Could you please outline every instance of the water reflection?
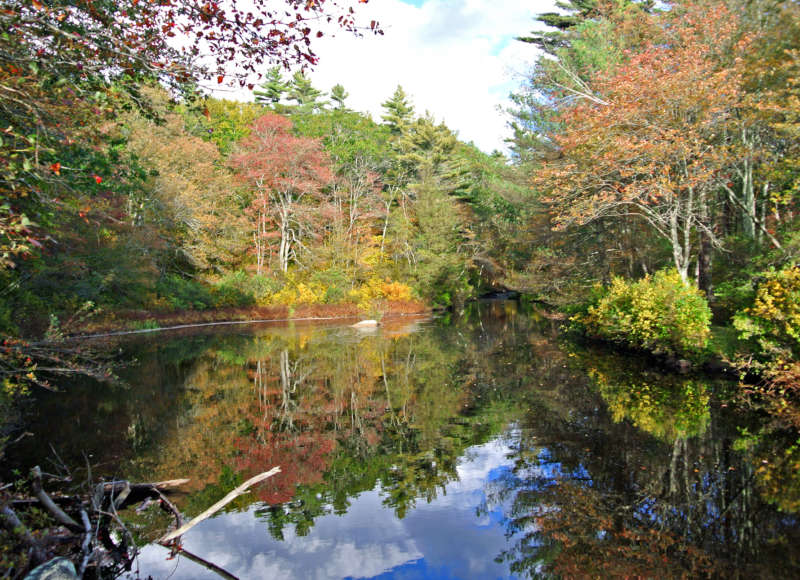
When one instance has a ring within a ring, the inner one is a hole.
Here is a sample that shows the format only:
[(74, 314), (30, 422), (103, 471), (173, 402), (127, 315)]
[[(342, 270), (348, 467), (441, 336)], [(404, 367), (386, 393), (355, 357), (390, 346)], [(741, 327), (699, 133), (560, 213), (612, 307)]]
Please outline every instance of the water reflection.
[[(547, 395), (541, 390), (531, 395), (532, 404), (552, 416), (545, 422), (538, 420), (539, 413), (527, 417), (515, 458), (514, 475), (489, 495), (504, 501), (513, 496), (513, 507), (506, 527), (519, 536), (501, 556), (515, 572), (535, 576), (547, 573), (561, 576), (692, 577), (702, 576), (761, 577), (789, 577), (797, 574), (797, 551), (790, 547), (798, 538), (798, 518), (767, 509), (759, 492), (756, 476), (757, 459), (736, 443), (738, 434), (750, 418), (736, 415), (710, 403), (713, 395), (732, 386), (706, 377), (684, 378), (659, 376), (645, 365), (605, 352), (581, 350), (570, 344), (566, 349), (570, 367), (579, 369), (586, 377)], [(558, 404), (566, 395), (572, 403), (566, 410)]]
[[(267, 529), (264, 510), (256, 505), (237, 513), (229, 513), (199, 525), (194, 533), (185, 537), (185, 547), (191, 551), (202, 554), (241, 578), (315, 578), (378, 577), (495, 578), (509, 575), (506, 566), (495, 562), (488, 554), (499, 552), (505, 544), (503, 528), (496, 524), (498, 514), (486, 514), (476, 519), (475, 508), (483, 502), (485, 482), (499, 470), (511, 468), (507, 458), (508, 446), (501, 438), (488, 443), (470, 448), (469, 457), (459, 462), (456, 474), (458, 480), (445, 485), (439, 499), (422, 503), (400, 520), (386, 503), (387, 495), (380, 487), (351, 496), (347, 511), (338, 515), (330, 505), (318, 515), (313, 528), (301, 534), (297, 527), (287, 526), (279, 542)], [(153, 546), (146, 549), (140, 557), (140, 566), (156, 577), (189, 578), (214, 578), (213, 574), (185, 559), (165, 560), (165, 549)]]
[[(343, 325), (235, 328), (125, 343), (124, 348), (140, 361), (122, 373), (128, 387), (105, 388), (87, 384), (56, 397), (44, 393), (28, 428), (38, 434), (12, 451), (16, 464), (43, 460), (52, 442), (66, 462), (81, 465), (84, 451), (93, 456), (95, 472), (145, 481), (189, 476), (193, 482), (178, 503), (190, 516), (200, 512), (246, 478), (280, 464), (282, 472), (185, 536), (185, 547), (243, 577), (359, 577), (714, 576), (721, 575), (796, 576), (798, 571), (798, 436), (776, 431), (760, 417), (724, 408), (737, 386), (701, 376), (664, 376), (646, 362), (575, 344), (559, 336), (554, 323), (511, 302), (492, 302), (453, 319), (391, 323), (372, 333), (360, 333)], [(165, 577), (194, 578), (213, 573), (183, 559), (170, 561), (162, 547), (149, 546), (138, 561), (142, 576)], [(151, 513), (128, 516), (142, 546), (158, 536), (167, 521)]]

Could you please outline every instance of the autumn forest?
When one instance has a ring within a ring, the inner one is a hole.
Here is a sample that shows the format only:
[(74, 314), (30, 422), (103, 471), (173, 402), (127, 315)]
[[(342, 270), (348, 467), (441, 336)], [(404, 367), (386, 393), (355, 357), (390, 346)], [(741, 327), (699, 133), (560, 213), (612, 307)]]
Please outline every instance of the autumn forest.
[[(506, 151), (485, 152), (425, 110), (400, 85), (382, 101), (380, 117), (351, 109), (347, 86), (316, 87), (308, 74), (324, 55), (314, 53), (315, 41), (334, 27), (338, 34), (380, 36), (385, 23), (361, 20), (357, 3), (299, 0), (238, 2), (0, 0), (0, 424), (0, 459), (22, 424), (18, 406), (41, 390), (58, 389), (78, 376), (113, 385), (121, 372), (111, 350), (73, 340), (78, 336), (207, 322), (323, 318), (388, 320), (417, 313), (461, 317), (482, 297), (509, 297), (578, 342), (556, 357), (559, 364), (585, 357), (586, 342), (652, 361), (669, 372), (706, 372), (736, 383), (723, 404), (760, 413), (759, 450), (775, 438), (797, 445), (800, 416), (800, 10), (797, 0), (559, 0), (556, 11), (531, 15), (531, 33), (517, 39), (536, 60), (502, 112), (510, 128)], [(277, 457), (289, 464), (300, 434), (328, 427), (258, 427), (261, 400), (248, 400), (249, 380), (275, 381), (289, 362), (253, 362), (304, 351), (290, 341), (239, 361), (249, 369), (235, 405), (212, 407), (208, 423), (242, 448), (236, 465), (251, 472)], [(348, 354), (369, 377), (349, 368), (366, 397), (400, 397), (415, 409), (412, 380), (391, 391), (385, 365), (413, 367), (411, 339), (364, 354)], [(637, 395), (620, 394), (615, 370), (596, 364), (589, 373), (597, 392), (619, 417), (636, 423)], [(331, 463), (345, 398), (325, 408), (336, 427), (311, 463)], [(317, 485), (322, 471), (296, 475), (263, 501), (290, 502), (295, 484)], [(425, 493), (455, 478), (455, 457), (480, 438), (462, 434), (444, 478), (402, 493)], [(158, 458), (158, 477), (170, 479), (169, 469), (197, 470), (177, 447)], [(686, 450), (687, 432), (660, 424), (648, 431)], [(455, 417), (460, 407), (480, 408), (468, 395), (437, 393)], [(208, 89), (224, 82), (236, 84), (249, 98), (231, 101)], [(325, 340), (320, 360), (336, 376), (338, 346)], [(484, 420), (500, 425), (493, 408), (470, 415), (470, 429)], [(376, 446), (383, 426), (367, 437), (353, 414), (349, 428)], [(473, 355), (462, 377), (480, 375), (479, 357)], [(423, 426), (446, 420), (421, 419), (417, 438), (436, 440)], [(382, 399), (363, 411), (380, 423)], [(388, 433), (408, 433), (395, 412)], [(430, 345), (443, 361), (464, 355)], [(368, 490), (381, 476), (372, 474), (355, 487)], [(414, 502), (404, 496), (391, 505), (400, 511)], [(396, 477), (388, 463), (380, 466), (383, 479)], [(561, 574), (581, 573), (561, 559)], [(416, 412), (422, 417), (437, 404), (425, 402)], [(217, 363), (204, 363), (203, 372), (217, 373)]]

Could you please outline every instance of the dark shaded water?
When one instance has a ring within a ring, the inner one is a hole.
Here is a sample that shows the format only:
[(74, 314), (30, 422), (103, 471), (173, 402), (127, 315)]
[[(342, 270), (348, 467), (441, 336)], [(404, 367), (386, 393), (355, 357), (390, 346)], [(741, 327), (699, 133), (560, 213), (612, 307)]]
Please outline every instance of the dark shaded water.
[[(55, 450), (67, 465), (82, 465), (89, 456), (96, 474), (147, 481), (186, 477), (193, 481), (176, 501), (188, 515), (197, 514), (248, 477), (280, 464), (283, 472), (185, 535), (183, 547), (242, 578), (495, 578), (564, 575), (675, 577), (685, 576), (798, 577), (800, 573), (800, 452), (795, 438), (729, 403), (737, 385), (707, 377), (662, 375), (642, 361), (560, 339), (553, 324), (506, 301), (480, 304), (460, 318), (393, 323), (371, 332), (359, 332), (343, 325), (282, 327), (246, 326), (219, 328), (200, 334), (159, 334), (126, 341), (121, 347), (139, 361), (120, 373), (128, 386), (82, 384), (57, 395), (41, 394), (27, 429), (35, 434), (8, 449), (8, 466), (47, 462)], [(161, 535), (170, 520), (153, 510), (126, 515), (142, 549), (131, 577), (214, 578), (216, 573), (149, 542)]]

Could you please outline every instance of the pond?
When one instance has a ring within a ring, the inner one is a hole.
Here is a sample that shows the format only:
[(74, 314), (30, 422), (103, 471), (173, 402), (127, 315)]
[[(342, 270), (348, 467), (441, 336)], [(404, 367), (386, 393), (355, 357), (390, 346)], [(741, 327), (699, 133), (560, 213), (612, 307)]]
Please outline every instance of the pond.
[(566, 339), (552, 321), (513, 301), (488, 301), (474, 305), (460, 316), (390, 321), (376, 330), (355, 330), (344, 323), (228, 326), (134, 337), (119, 341), (122, 360), (136, 360), (119, 371), (121, 383), (113, 386), (82, 382), (57, 393), (39, 393), (26, 418), (29, 436), (8, 449), (5, 470), (38, 464), (92, 465), (92, 475), (143, 481), (191, 478), (175, 501), (188, 516), (197, 515), (250, 476), (280, 465), (282, 471), (187, 533), (182, 540), (187, 554), (173, 554), (154, 543), (171, 521), (156, 509), (123, 514), (142, 550), (126, 578), (296, 578), (520, 578), (544, 576), (680, 576), (800, 577), (800, 441), (735, 402), (738, 385), (710, 376), (661, 374), (651, 362)]

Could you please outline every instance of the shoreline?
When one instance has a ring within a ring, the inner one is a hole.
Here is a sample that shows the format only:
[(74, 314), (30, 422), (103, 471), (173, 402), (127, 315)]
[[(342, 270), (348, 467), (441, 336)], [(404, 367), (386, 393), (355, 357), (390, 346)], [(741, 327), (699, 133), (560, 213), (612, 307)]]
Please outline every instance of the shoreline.
[[(87, 322), (65, 338), (71, 340), (131, 335), (203, 327), (277, 323), (334, 321), (339, 320), (371, 318), (373, 314), (360, 312), (356, 304), (335, 304), (327, 305), (311, 304), (294, 307), (276, 306), (213, 309), (200, 311), (189, 310), (177, 311), (130, 311), (113, 313), (111, 317), (95, 322)], [(381, 320), (389, 320), (413, 316), (424, 316), (432, 314), (432, 309), (423, 303), (415, 301), (391, 301), (386, 303), (380, 314)]]

